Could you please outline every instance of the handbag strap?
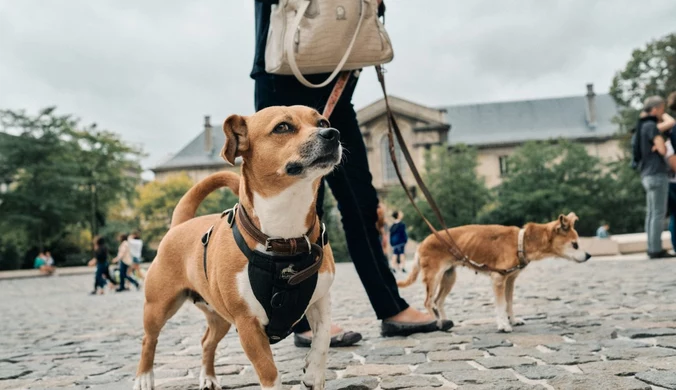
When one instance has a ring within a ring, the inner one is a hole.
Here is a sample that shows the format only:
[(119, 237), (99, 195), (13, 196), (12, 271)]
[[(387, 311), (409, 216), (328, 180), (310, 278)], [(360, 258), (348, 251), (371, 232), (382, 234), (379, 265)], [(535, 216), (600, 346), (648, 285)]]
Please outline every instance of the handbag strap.
[(348, 80), (351, 74), (351, 71), (342, 71), (335, 84), (324, 108), (322, 114), (325, 118), (329, 119), (333, 111), (345, 88)]
[(361, 5), (361, 10), (359, 20), (355, 32), (349, 45), (345, 53), (335, 69), (326, 80), (318, 84), (313, 84), (304, 77), (297, 66), (295, 55), (293, 48), (295, 36), (301, 21), (311, 2), (316, 0), (304, 0), (298, 10), (294, 20), (291, 26), (291, 33), (289, 34), (285, 43), (285, 50), (288, 57), (289, 65), (295, 77), (304, 85), (310, 88), (320, 88), (329, 84), (339, 73), (342, 69), (352, 51), (362, 24), (366, 12), (365, 7), (365, 0), (359, 0)]

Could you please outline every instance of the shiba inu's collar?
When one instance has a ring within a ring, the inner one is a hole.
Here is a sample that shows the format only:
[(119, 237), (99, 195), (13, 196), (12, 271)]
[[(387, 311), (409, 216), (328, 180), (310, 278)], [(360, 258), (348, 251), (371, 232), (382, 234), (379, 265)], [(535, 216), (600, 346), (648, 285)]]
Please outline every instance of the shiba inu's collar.
[(522, 269), (523, 268), (528, 265), (529, 261), (527, 260), (526, 253), (524, 247), (524, 239), (526, 231), (526, 229), (525, 228), (521, 228), (518, 234), (518, 242), (517, 251), (519, 262), (519, 267), (520, 265)]

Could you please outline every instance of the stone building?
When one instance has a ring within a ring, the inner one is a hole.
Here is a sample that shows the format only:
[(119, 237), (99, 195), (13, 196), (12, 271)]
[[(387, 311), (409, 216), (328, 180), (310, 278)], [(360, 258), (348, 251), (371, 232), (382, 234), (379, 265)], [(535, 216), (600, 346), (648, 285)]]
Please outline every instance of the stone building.
[[(578, 96), (503, 102), (483, 103), (437, 107), (429, 107), (392, 96), (390, 102), (408, 146), (418, 166), (423, 169), (424, 151), (435, 145), (446, 145), (450, 148), (461, 143), (477, 147), (479, 160), (477, 174), (483, 177), (490, 188), (499, 184), (503, 175), (508, 171), (507, 158), (518, 146), (527, 141), (565, 139), (583, 143), (590, 153), (604, 159), (618, 158), (622, 153), (616, 133), (618, 128), (612, 121), (618, 110), (609, 94), (596, 95), (589, 83), (586, 94)], [(209, 117), (205, 117), (204, 128), (197, 137), (171, 158), (152, 169), (159, 181), (173, 173), (184, 171), (194, 180), (198, 180), (213, 172), (223, 169), (240, 169), (226, 164), (220, 156), (220, 150), (224, 143), (224, 136), (219, 125), (212, 127)], [(382, 193), (389, 187), (398, 185), (397, 177), (389, 157), (387, 138), (387, 124), (384, 101), (381, 99), (359, 110), (357, 115), (367, 148), (374, 186)], [(412, 183), (409, 172), (405, 171), (408, 181)], [(398, 157), (403, 162), (400, 151)]]

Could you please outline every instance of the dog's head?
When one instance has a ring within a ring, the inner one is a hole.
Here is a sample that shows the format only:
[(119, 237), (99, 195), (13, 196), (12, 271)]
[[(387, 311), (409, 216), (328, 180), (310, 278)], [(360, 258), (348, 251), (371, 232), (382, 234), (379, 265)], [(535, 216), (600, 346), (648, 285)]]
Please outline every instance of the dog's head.
[(592, 256), (580, 248), (578, 242), (578, 234), (574, 227), (578, 217), (572, 212), (567, 215), (560, 214), (556, 221), (550, 223), (552, 248), (557, 256), (580, 263), (585, 262)]
[(244, 162), (243, 173), (255, 173), (257, 180), (264, 180), (272, 186), (287, 187), (299, 180), (307, 179), (314, 180), (327, 174), (340, 162), (342, 154), (339, 131), (331, 127), (327, 119), (314, 109), (303, 106), (294, 106), (290, 107), (269, 107), (247, 117), (233, 115), (227, 118), (222, 126), (227, 140), (221, 152), (222, 157), (232, 165), (236, 158), (241, 156)]

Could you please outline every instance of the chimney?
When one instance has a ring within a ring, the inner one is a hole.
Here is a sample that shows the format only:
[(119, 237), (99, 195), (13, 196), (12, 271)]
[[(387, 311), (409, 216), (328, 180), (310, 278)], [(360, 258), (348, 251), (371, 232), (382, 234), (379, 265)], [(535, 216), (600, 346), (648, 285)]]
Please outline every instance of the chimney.
[(587, 95), (586, 93), (587, 103), (586, 116), (587, 124), (590, 129), (595, 129), (597, 125), (597, 114), (595, 96), (596, 96), (593, 89), (593, 85), (594, 84), (590, 83), (586, 85), (587, 89)]
[(214, 149), (213, 148), (212, 127), (210, 123), (210, 115), (209, 117), (208, 115), (204, 117), (204, 131), (205, 141), (204, 148), (206, 153), (209, 154), (213, 154)]

